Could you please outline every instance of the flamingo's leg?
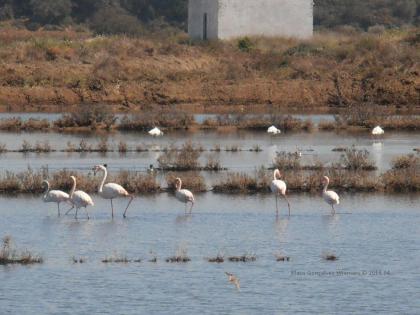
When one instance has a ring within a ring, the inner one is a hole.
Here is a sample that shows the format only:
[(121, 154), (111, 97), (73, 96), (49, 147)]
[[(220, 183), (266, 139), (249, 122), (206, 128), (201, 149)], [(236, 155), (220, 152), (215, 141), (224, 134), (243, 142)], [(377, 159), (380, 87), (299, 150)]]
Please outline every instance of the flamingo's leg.
[(286, 195), (283, 195), (286, 201), (287, 201), (289, 213), (289, 217), (291, 214), (290, 203)]
[(112, 210), (112, 218), (114, 218), (114, 211), (113, 204), (113, 200), (111, 197), (110, 201)]
[(71, 205), (73, 206), (69, 209), (67, 211), (65, 214), (66, 215), (68, 215), (69, 212), (74, 209), (74, 205)]
[(185, 203), (184, 213), (187, 214), (187, 212), (188, 202)]
[(334, 206), (335, 205), (332, 205), (332, 213), (334, 216), (336, 212)]
[(85, 207), (86, 212), (88, 220), (90, 219), (88, 209), (87, 211), (87, 207)]
[(76, 208), (75, 219), (77, 219), (78, 210), (77, 206)]
[(275, 197), (276, 205), (276, 215), (277, 217), (279, 213), (278, 206), (278, 197), (276, 193)]
[(123, 214), (123, 217), (126, 218), (126, 213), (130, 205), (134, 198), (134, 196), (130, 195), (129, 198), (130, 196), (130, 201), (129, 201), (125, 210)]
[(192, 213), (193, 205), (194, 207), (194, 203), (192, 200), (190, 210), (190, 215)]
[(60, 216), (60, 204), (58, 201), (57, 205), (58, 211), (58, 216)]

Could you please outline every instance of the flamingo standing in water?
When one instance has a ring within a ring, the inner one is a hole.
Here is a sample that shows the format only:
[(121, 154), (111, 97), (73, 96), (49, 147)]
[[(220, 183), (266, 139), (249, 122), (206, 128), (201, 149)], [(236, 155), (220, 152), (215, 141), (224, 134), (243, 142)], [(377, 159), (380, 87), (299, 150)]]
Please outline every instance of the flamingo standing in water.
[(73, 207), (68, 210), (66, 214), (67, 215), (75, 206), (76, 208), (75, 218), (77, 219), (78, 210), (83, 207), (86, 211), (88, 220), (90, 218), (89, 215), (87, 208), (89, 205), (93, 206), (94, 204), (91, 198), (88, 194), (84, 192), (79, 190), (75, 192), (76, 186), (76, 178), (73, 176), (71, 176), (72, 182), (73, 180), (73, 185), (71, 190), (69, 199), (73, 205)]
[(107, 164), (104, 165), (96, 165), (93, 169), (95, 176), (97, 172), (102, 171), (104, 172), (104, 176), (99, 188), (98, 192), (102, 198), (106, 199), (110, 199), (112, 211), (112, 219), (114, 216), (113, 199), (121, 197), (126, 197), (130, 198), (122, 217), (126, 218), (126, 213), (134, 197), (127, 192), (121, 185), (114, 183), (108, 183), (104, 185), (107, 177)]
[(180, 178), (176, 178), (175, 183), (176, 190), (175, 195), (178, 200), (183, 203), (185, 203), (185, 214), (187, 211), (187, 205), (190, 201), (191, 204), (190, 213), (192, 212), (192, 209), (194, 205), (195, 200), (192, 192), (188, 190), (184, 189), (182, 189), (182, 181)]
[(60, 215), (60, 203), (63, 202), (69, 202), (69, 194), (59, 190), (50, 190), (50, 185), (48, 181), (45, 179), (42, 183), (43, 186), (45, 186), (45, 190), (42, 200), (46, 203), (50, 203), (52, 202), (57, 203), (58, 215), (59, 217)]
[(328, 203), (332, 208), (332, 212), (333, 216), (335, 214), (335, 210), (334, 205), (338, 205), (339, 203), (339, 196), (336, 192), (329, 190), (327, 190), (330, 180), (327, 176), (324, 176), (322, 181), (324, 185), (323, 192), (322, 196), (326, 203)]
[(276, 213), (278, 217), (278, 196), (280, 195), (284, 197), (287, 202), (288, 206), (289, 214), (290, 217), (290, 203), (286, 195), (287, 186), (285, 182), (279, 179), (280, 177), (281, 179), (281, 174), (279, 170), (277, 168), (274, 172), (274, 177), (272, 182), (270, 186), (271, 190), (275, 195), (276, 201)]
[(385, 131), (379, 126), (376, 126), (372, 131), (372, 135), (375, 136), (377, 136), (384, 135)]

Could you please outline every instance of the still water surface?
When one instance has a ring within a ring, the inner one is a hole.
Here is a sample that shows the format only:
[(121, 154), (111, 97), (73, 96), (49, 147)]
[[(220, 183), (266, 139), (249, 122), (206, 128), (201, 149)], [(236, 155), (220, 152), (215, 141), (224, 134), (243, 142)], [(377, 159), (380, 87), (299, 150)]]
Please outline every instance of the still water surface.
[[(125, 141), (130, 149), (134, 149), (139, 145), (151, 150), (162, 149), (171, 145), (180, 146), (188, 140), (209, 150), (218, 145), (223, 149), (238, 145), (239, 149), (248, 150), (258, 145), (263, 151), (258, 153), (254, 152), (220, 152), (215, 155), (222, 165), (233, 171), (252, 171), (262, 165), (270, 167), (278, 151), (294, 152), (298, 150), (302, 152), (302, 163), (311, 164), (318, 160), (327, 164), (336, 162), (340, 159), (341, 153), (332, 151), (334, 148), (356, 146), (356, 148), (369, 151), (380, 172), (390, 168), (390, 164), (395, 157), (405, 154), (413, 153), (413, 149), (420, 147), (420, 138), (417, 133), (397, 132), (387, 133), (383, 138), (375, 139), (368, 133), (301, 132), (297, 133), (285, 133), (275, 137), (271, 137), (264, 132), (239, 131), (235, 132), (200, 131), (196, 132), (170, 132), (159, 138), (152, 138), (146, 133), (123, 133), (117, 132), (109, 134), (81, 133), (64, 134), (58, 133), (0, 133), (0, 143), (4, 143), (9, 150), (15, 150), (20, 148), (25, 139), (33, 145), (37, 142), (48, 141), (53, 149), (62, 150), (66, 148), (68, 142), (78, 145), (82, 138), (94, 146), (105, 136), (111, 148), (117, 150), (120, 141)], [(50, 169), (73, 168), (90, 168), (97, 163), (107, 163), (113, 169), (127, 168), (143, 170), (151, 164), (157, 165), (157, 159), (161, 153), (157, 152), (131, 153), (121, 156), (118, 152), (105, 154), (86, 154), (54, 152), (47, 154), (33, 154), (9, 153), (0, 155), (0, 170), (22, 171), (29, 166), (36, 169), (48, 165)], [(201, 159), (201, 164), (205, 164), (210, 152), (203, 152)]]
[[(57, 217), (55, 205), (42, 203), (40, 199), (24, 197), (8, 198), (0, 197), (0, 235), (11, 235), (19, 248), (28, 249), (43, 256), (46, 261), (40, 266), (0, 266), (0, 309), (2, 314), (259, 314), (374, 314), (418, 314), (420, 285), (420, 235), (419, 231), (420, 211), (418, 195), (395, 196), (375, 195), (343, 195), (338, 215), (332, 217), (319, 196), (291, 195), (292, 217), (275, 218), (273, 196), (222, 196), (209, 193), (197, 196), (197, 204), (192, 217), (183, 217), (183, 205), (175, 201), (172, 195), (161, 194), (157, 196), (136, 198), (126, 220), (122, 219), (123, 200), (115, 203), (118, 213), (115, 221), (110, 219), (109, 204), (94, 195), (95, 207), (90, 211), (94, 218), (89, 221), (85, 220), (82, 213), (78, 222), (71, 217)], [(236, 263), (210, 264), (203, 258), (217, 255), (220, 251), (227, 256), (252, 253), (257, 255), (257, 261), (252, 263)], [(178, 248), (186, 250), (192, 261), (186, 264), (167, 264), (164, 259), (174, 254)], [(113, 255), (126, 256), (131, 259), (142, 258), (144, 262), (125, 264), (102, 264), (101, 259)], [(237, 291), (226, 279), (224, 271), (233, 273), (241, 280), (241, 292)], [(335, 253), (340, 259), (334, 262), (324, 261), (320, 256), (325, 252)], [(280, 253), (290, 256), (291, 262), (276, 262), (275, 255)], [(73, 256), (86, 258), (85, 264), (73, 264), (71, 260)], [(154, 254), (159, 258), (157, 263), (147, 262)], [(354, 275), (338, 276), (340, 271), (350, 272)]]

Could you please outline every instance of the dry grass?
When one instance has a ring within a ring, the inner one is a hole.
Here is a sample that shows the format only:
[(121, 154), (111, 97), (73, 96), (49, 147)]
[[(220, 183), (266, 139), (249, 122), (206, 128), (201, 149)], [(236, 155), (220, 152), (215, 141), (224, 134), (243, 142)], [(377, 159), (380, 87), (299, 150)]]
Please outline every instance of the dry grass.
[(13, 246), (13, 242), (11, 236), (5, 236), (2, 241), (3, 241), (0, 251), (0, 265), (19, 264), (23, 265), (36, 264), (42, 263), (43, 261), (42, 257), (34, 255), (28, 251), (18, 252)]
[[(13, 104), (14, 109), (21, 108), (59, 110), (63, 105), (100, 104), (112, 105), (115, 110), (124, 111), (141, 110), (150, 105), (166, 108), (175, 104), (199, 104), (203, 106), (224, 107), (219, 111), (228, 112), (232, 106), (245, 106), (245, 110), (257, 104), (268, 104), (272, 113), (288, 108), (304, 111), (329, 107), (343, 108), (360, 102), (368, 107), (375, 103), (384, 108), (401, 107), (405, 109), (415, 108), (418, 103), (418, 75), (416, 68), (418, 57), (418, 44), (412, 39), (419, 28), (386, 31), (381, 36), (356, 32), (352, 34), (320, 32), (310, 40), (298, 40), (282, 38), (250, 38), (253, 49), (246, 51), (239, 50), (237, 40), (197, 45), (175, 39), (179, 34), (169, 41), (156, 38), (128, 38), (124, 36), (110, 36), (92, 37), (89, 33), (59, 32), (29, 32), (7, 28), (0, 30), (0, 57), (2, 61), (0, 68), (0, 102), (6, 104)], [(151, 125), (152, 120), (140, 118), (145, 122), (124, 124), (130, 129), (144, 128)], [(259, 128), (259, 121), (243, 124), (247, 128)], [(188, 129), (191, 124), (184, 124)]]
[(148, 111), (143, 113), (131, 116), (126, 116), (121, 119), (121, 121), (117, 127), (119, 130), (136, 131), (148, 131), (153, 128), (157, 126), (160, 128), (169, 129), (189, 129), (197, 124), (194, 119), (194, 116), (186, 112), (170, 110), (162, 110), (160, 111)]
[(25, 121), (18, 117), (14, 117), (12, 118), (4, 119), (0, 120), (0, 130), (7, 131), (45, 131), (50, 129), (51, 127), (50, 123), (46, 120), (43, 120), (31, 118)]
[(289, 256), (279, 255), (274, 256), (276, 257), (276, 261), (279, 262), (281, 262), (290, 261), (290, 257)]
[(53, 122), (53, 124), (55, 127), (60, 129), (85, 127), (91, 129), (111, 129), (115, 123), (117, 119), (114, 114), (110, 111), (109, 107), (101, 105), (91, 105), (87, 106), (83, 106), (79, 111), (73, 113), (67, 114), (63, 114), (61, 118)]
[(202, 152), (190, 142), (186, 142), (180, 149), (173, 147), (167, 151), (162, 153), (158, 158), (159, 167), (164, 170), (180, 171), (195, 170), (201, 169), (198, 160)]
[(260, 170), (256, 172), (255, 176), (251, 176), (247, 174), (243, 173), (228, 173), (225, 178), (221, 180), (213, 186), (213, 191), (217, 193), (250, 193), (265, 192), (269, 192), (269, 185), (270, 177), (264, 170)]
[(175, 255), (166, 259), (166, 262), (171, 263), (187, 263), (191, 261), (190, 257), (188, 257), (187, 250), (184, 248), (178, 248)]
[(334, 261), (338, 260), (338, 256), (332, 253), (324, 253), (322, 256), (323, 259), (327, 261)]
[(205, 259), (210, 263), (222, 263), (226, 260), (225, 259), (223, 255), (219, 253), (216, 257), (210, 257)]
[(354, 147), (347, 149), (343, 155), (342, 153), (341, 159), (341, 163), (344, 168), (350, 170), (354, 171), (363, 170), (376, 170), (377, 168), (374, 163), (370, 158), (368, 150), (358, 150)]
[(82, 264), (86, 262), (86, 258), (82, 257), (77, 257), (73, 256), (71, 259), (71, 261), (75, 264), (80, 263), (78, 264)]
[(243, 254), (245, 255), (237, 256), (232, 256), (228, 257), (228, 260), (231, 262), (253, 262), (257, 260), (257, 259), (256, 255), (252, 254)]
[(100, 261), (103, 263), (109, 264), (107, 263), (116, 264), (120, 264), (135, 263), (139, 263), (143, 261), (140, 259), (130, 259), (125, 256), (119, 255), (113, 255), (115, 256), (106, 257)]
[(420, 155), (418, 152), (416, 155), (412, 154), (402, 156), (395, 158), (392, 162), (392, 169), (396, 170), (405, 169), (410, 169), (420, 168)]
[(420, 191), (420, 158), (419, 154), (415, 155), (410, 154), (410, 155), (403, 156), (396, 158), (393, 162), (392, 169), (384, 173), (381, 177), (384, 183), (385, 188), (387, 191), (400, 192), (415, 192)]
[[(28, 170), (19, 173), (7, 172), (0, 177), (0, 192), (7, 193), (41, 193), (44, 189), (41, 182), (46, 178), (50, 181), (51, 187), (65, 191), (70, 191), (71, 187), (71, 183), (70, 176), (76, 176), (79, 188), (89, 193), (97, 192), (100, 182), (100, 177), (94, 177), (90, 174), (86, 175), (72, 171), (66, 170), (51, 173), (46, 169), (35, 171), (29, 168)], [(162, 191), (154, 176), (128, 171), (121, 171), (115, 174), (110, 174), (109, 179), (110, 182), (117, 182), (127, 189), (128, 192), (137, 194), (154, 193)]]

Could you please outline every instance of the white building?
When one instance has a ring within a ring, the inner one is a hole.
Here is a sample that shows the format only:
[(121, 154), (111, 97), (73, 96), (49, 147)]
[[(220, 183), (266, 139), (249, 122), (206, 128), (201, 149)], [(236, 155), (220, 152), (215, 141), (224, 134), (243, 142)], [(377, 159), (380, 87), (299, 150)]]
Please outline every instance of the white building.
[(189, 0), (189, 6), (188, 31), (191, 38), (196, 39), (228, 39), (237, 37), (248, 36), (288, 37), (309, 38), (313, 35), (313, 0)]

